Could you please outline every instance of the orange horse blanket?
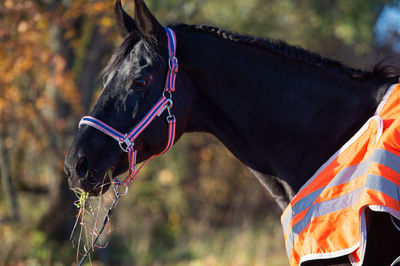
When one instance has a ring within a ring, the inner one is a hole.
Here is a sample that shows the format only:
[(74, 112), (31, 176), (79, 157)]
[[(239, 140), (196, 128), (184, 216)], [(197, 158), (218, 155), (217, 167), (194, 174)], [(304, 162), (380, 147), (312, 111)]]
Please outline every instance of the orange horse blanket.
[(364, 256), (367, 236), (365, 211), (367, 207), (372, 210), (390, 213), (393, 217), (400, 218), (400, 84), (395, 84), (390, 87), (376, 111), (375, 115), (369, 119), (353, 138), (349, 141), (324, 164), (308, 181), (299, 191), (282, 215), (281, 220), (284, 231), (287, 252), (291, 265), (298, 265), (306, 261), (317, 259), (325, 259), (348, 255), (353, 265), (362, 265)]

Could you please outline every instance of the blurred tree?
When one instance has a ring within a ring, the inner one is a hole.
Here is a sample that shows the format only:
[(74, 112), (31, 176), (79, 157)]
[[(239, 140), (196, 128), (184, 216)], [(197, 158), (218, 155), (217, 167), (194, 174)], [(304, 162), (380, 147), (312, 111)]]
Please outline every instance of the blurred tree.
[(67, 240), (75, 220), (73, 207), (74, 195), (68, 188), (63, 169), (64, 155), (76, 127), (76, 122), (82, 114), (89, 109), (95, 90), (99, 85), (97, 74), (101, 69), (104, 55), (111, 51), (113, 34), (111, 27), (112, 23), (111, 12), (113, 3), (77, 1), (7, 1), (1, 4), (0, 35), (2, 46), (0, 53), (0, 122), (1, 150), (0, 163), (3, 188), (8, 199), (12, 217), (17, 217), (17, 196), (24, 204), (21, 223), (32, 222), (25, 210), (35, 207), (35, 202), (29, 201), (41, 195), (40, 199), (46, 203), (47, 212), (41, 218), (34, 221), (49, 239)]

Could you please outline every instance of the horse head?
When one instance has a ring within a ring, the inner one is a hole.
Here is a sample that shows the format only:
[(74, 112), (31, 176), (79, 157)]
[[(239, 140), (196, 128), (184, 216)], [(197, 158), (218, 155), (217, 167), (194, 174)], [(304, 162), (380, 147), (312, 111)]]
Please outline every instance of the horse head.
[[(115, 4), (114, 12), (118, 29), (124, 39), (121, 45), (114, 53), (110, 61), (103, 72), (103, 89), (89, 116), (94, 119), (99, 121), (120, 132), (127, 133), (144, 118), (159, 100), (160, 96), (167, 98), (163, 108), (174, 114), (176, 118), (175, 141), (183, 134), (188, 118), (190, 95), (179, 87), (189, 87), (182, 71), (175, 75), (177, 86), (176, 92), (168, 92), (165, 97), (165, 86), (166, 78), (169, 73), (170, 59), (168, 46), (169, 38), (166, 32), (162, 26), (151, 13), (142, 0), (135, 0), (135, 10), (134, 19), (124, 11), (119, 0)], [(114, 139), (93, 127), (83, 121), (65, 158), (65, 171), (68, 175), (70, 187), (97, 195), (107, 190), (111, 182), (104, 176), (111, 171), (113, 177), (124, 173), (130, 165), (128, 155), (121, 146)], [(171, 117), (171, 113), (159, 111), (148, 126), (134, 139), (135, 158), (137, 153), (137, 162), (139, 163), (158, 153), (162, 152), (168, 142), (169, 125), (165, 121), (167, 116)]]

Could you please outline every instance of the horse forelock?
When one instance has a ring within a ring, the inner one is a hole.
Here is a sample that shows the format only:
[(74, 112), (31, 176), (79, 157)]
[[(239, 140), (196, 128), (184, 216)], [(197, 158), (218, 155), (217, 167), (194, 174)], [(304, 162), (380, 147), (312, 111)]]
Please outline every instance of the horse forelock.
[(138, 37), (134, 34), (131, 34), (126, 37), (118, 48), (116, 48), (112, 55), (110, 60), (106, 66), (101, 72), (100, 75), (105, 76), (109, 74), (121, 63), (128, 53), (132, 50), (134, 46), (138, 41)]
[(129, 53), (133, 50), (135, 46), (140, 40), (144, 40), (143, 44), (144, 44), (146, 56), (151, 58), (153, 62), (159, 62), (163, 60), (158, 53), (156, 48), (158, 44), (157, 40), (150, 38), (144, 38), (136, 33), (131, 33), (125, 38), (119, 47), (115, 49), (108, 63), (104, 69), (100, 73), (101, 76), (106, 76), (108, 75), (119, 66)]

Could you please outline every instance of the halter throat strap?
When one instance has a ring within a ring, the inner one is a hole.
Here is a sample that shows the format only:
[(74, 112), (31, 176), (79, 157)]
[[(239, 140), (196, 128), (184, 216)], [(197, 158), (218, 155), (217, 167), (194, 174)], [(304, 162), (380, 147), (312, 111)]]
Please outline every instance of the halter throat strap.
[[(167, 74), (163, 94), (150, 110), (147, 113), (128, 133), (122, 133), (98, 119), (91, 116), (84, 116), (79, 123), (79, 127), (86, 125), (90, 126), (100, 131), (116, 140), (123, 151), (128, 153), (129, 169), (129, 174), (122, 183), (118, 179), (114, 178), (114, 182), (117, 184), (126, 184), (132, 182), (139, 171), (151, 158), (166, 153), (173, 145), (175, 138), (176, 118), (171, 112), (172, 104), (173, 106), (172, 96), (175, 89), (176, 75), (178, 71), (178, 61), (176, 57), (176, 36), (173, 30), (166, 27), (165, 29), (168, 42), (168, 56), (169, 54), (168, 65), (169, 69)], [(137, 151), (134, 147), (136, 138), (146, 129), (155, 118), (160, 116), (165, 110), (168, 113), (166, 118), (168, 125), (168, 140), (165, 148), (161, 153), (153, 155), (149, 158), (136, 170), (136, 163)]]

